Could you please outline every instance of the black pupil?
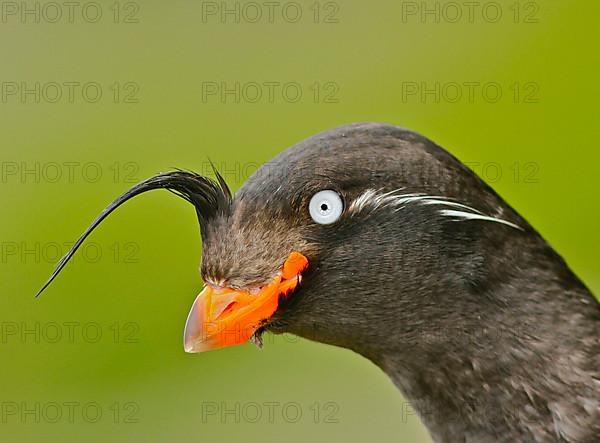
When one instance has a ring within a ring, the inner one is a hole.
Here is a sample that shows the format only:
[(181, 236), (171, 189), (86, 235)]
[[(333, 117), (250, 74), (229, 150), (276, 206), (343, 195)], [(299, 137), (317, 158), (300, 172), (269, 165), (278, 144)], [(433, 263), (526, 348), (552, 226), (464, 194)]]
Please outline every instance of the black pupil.
[(328, 210), (328, 205), (326, 203), (322, 203), (320, 208), (321, 208), (322, 211), (324, 211)]

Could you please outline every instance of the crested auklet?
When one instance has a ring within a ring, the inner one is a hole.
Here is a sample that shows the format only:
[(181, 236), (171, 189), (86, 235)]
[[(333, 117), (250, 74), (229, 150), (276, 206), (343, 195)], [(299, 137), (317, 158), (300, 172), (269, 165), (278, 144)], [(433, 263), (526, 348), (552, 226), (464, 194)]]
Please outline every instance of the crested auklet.
[(47, 287), (94, 228), (113, 210), (133, 196), (152, 189), (169, 189), (195, 205), (202, 237), (201, 274), (206, 286), (191, 307), (184, 334), (185, 351), (198, 352), (251, 341), (260, 344), (262, 332), (289, 333), (352, 350), (376, 363), (410, 400), (436, 443), (545, 442), (600, 443), (600, 304), (540, 234), (480, 178), (451, 154), (419, 134), (389, 124), (357, 123), (324, 132), (298, 143), (258, 169), (234, 196), (215, 169), (216, 181), (183, 169), (160, 174), (132, 187), (102, 212), (62, 260), (41, 290)]

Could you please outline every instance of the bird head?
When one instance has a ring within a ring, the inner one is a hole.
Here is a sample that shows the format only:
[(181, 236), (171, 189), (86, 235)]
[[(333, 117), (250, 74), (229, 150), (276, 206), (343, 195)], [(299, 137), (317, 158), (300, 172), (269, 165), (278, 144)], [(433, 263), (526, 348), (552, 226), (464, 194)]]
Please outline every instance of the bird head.
[[(507, 206), (486, 184), (451, 155), (422, 136), (389, 124), (361, 123), (330, 130), (298, 143), (258, 169), (234, 196), (216, 170), (214, 180), (185, 170), (159, 174), (133, 187), (103, 211), (60, 262), (42, 291), (57, 275), (91, 231), (112, 211), (130, 198), (151, 189), (168, 189), (195, 205), (202, 238), (201, 274), (205, 286), (193, 303), (185, 326), (184, 347), (187, 352), (204, 351), (247, 342), (250, 338), (259, 343), (262, 332), (289, 332), (318, 341), (350, 348), (372, 358), (412, 337), (423, 324), (468, 320), (469, 306), (482, 305), (481, 297), (476, 293), (497, 276), (495, 266), (512, 254), (503, 239), (519, 235), (526, 223)], [(485, 252), (500, 244), (492, 259)], [(457, 292), (465, 296), (452, 298)]]

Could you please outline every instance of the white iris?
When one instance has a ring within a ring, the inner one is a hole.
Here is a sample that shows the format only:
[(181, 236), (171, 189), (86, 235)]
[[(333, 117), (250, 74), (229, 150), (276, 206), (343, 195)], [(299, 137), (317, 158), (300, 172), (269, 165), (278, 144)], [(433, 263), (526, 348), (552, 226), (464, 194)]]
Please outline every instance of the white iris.
[(312, 218), (316, 223), (323, 224), (329, 224), (333, 223), (339, 219), (343, 211), (343, 203), (341, 197), (337, 192), (330, 190), (324, 190), (316, 193), (311, 199), (309, 205), (309, 211)]

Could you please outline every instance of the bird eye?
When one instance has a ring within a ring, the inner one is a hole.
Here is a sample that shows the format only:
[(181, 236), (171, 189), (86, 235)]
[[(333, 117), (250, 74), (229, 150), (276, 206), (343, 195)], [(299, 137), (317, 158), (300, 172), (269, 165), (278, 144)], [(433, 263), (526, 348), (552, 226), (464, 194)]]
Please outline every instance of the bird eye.
[(339, 219), (343, 211), (343, 203), (341, 197), (337, 192), (330, 190), (324, 190), (316, 193), (311, 199), (309, 205), (309, 211), (312, 218), (316, 223), (323, 224), (329, 224), (333, 223)]

